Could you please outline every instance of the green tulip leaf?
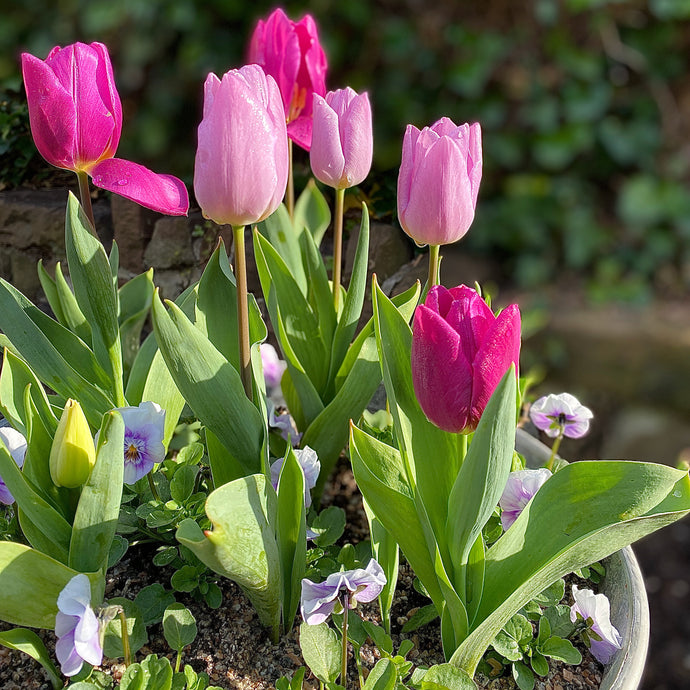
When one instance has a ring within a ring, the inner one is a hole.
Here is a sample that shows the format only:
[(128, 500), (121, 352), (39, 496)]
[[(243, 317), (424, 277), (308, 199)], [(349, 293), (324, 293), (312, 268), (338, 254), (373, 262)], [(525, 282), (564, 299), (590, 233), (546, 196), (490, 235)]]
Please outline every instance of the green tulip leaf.
[(276, 494), (263, 474), (255, 474), (226, 483), (211, 493), (206, 501), (206, 512), (213, 526), (213, 531), (204, 533), (195, 521), (190, 519), (183, 520), (177, 529), (176, 538), (212, 570), (236, 582), (246, 593), (257, 612), (262, 623), (273, 632), (277, 639), (280, 625), (281, 605), (280, 556), (272, 526), (275, 522), (276, 510)]
[(328, 203), (313, 179), (310, 179), (296, 202), (294, 212), (294, 228), (299, 238), (303, 227), (312, 235), (315, 246), (319, 247), (322, 239), (331, 222), (331, 215)]
[(301, 292), (306, 295), (308, 287), (306, 272), (303, 264), (299, 237), (305, 229), (301, 226), (293, 225), (285, 204), (280, 204), (274, 213), (257, 225), (257, 230), (271, 245), (283, 259), (290, 270)]
[(120, 414), (113, 410), (105, 416), (100, 430), (95, 465), (87, 481), (82, 488), (73, 523), (69, 554), (69, 566), (82, 572), (94, 572), (106, 569), (111, 546), (117, 527), (122, 492), (124, 465), (124, 440), (125, 426)]
[(126, 381), (140, 348), (142, 330), (150, 312), (154, 290), (153, 277), (153, 268), (148, 271), (137, 276), (127, 282), (119, 289), (118, 296), (120, 311), (118, 320), (123, 358), (124, 376)]
[(0, 633), (0, 644), (10, 649), (18, 650), (30, 656), (41, 664), (48, 674), (51, 684), (55, 690), (58, 690), (63, 687), (63, 680), (49, 656), (45, 645), (39, 636), (33, 631), (22, 628), (16, 628), (6, 631)]

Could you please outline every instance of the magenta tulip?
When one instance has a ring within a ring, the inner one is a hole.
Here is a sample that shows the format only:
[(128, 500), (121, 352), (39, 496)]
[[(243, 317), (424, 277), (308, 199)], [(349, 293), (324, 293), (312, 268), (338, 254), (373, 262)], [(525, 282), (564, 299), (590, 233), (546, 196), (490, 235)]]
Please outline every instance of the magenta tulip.
[(482, 171), (481, 129), (479, 123), (456, 126), (450, 119), (444, 117), (431, 126), (420, 131), (412, 125), (408, 125), (404, 136), (402, 158), (397, 187), (399, 222), (406, 233), (419, 245), (439, 245), (452, 243), (464, 236), (473, 221)]
[(156, 211), (171, 215), (186, 215), (189, 205), (187, 191), (183, 183), (173, 176), (157, 174), (133, 162), (114, 158), (119, 142), (122, 124), (122, 109), (107, 48), (101, 43), (76, 43), (64, 48), (54, 47), (44, 61), (27, 53), (22, 54), (22, 66), (32, 133), (39, 152), (53, 166), (91, 175), (95, 185), (120, 195)]
[(518, 305), (509, 305), (496, 317), (476, 291), (463, 285), (450, 289), (438, 285), (431, 288), (424, 304), (417, 307), (414, 317), (411, 359), (414, 390), (421, 407), (428, 419), (438, 427), (449, 432), (468, 432), (474, 430), (496, 386), (512, 363), (518, 370), (521, 320)]
[(195, 195), (204, 215), (219, 224), (243, 226), (261, 221), (275, 211), (285, 194), (288, 172), (288, 142), (281, 98), (276, 82), (257, 65), (247, 65), (240, 69), (229, 71), (219, 80), (215, 74), (209, 74), (204, 85), (204, 101), (203, 118), (198, 130), (198, 146), (195, 159), (194, 186)]
[(325, 98), (314, 94), (313, 130), (310, 154), (311, 168), (316, 178), (325, 184), (338, 189), (348, 188), (361, 183), (367, 176), (371, 167), (373, 148), (372, 120), (370, 104), (367, 93), (359, 94), (349, 87), (345, 89), (329, 92)]
[(281, 94), (288, 135), (298, 145), (308, 151), (312, 141), (312, 94), (324, 96), (326, 91), (325, 82), (327, 60), (319, 41), (316, 23), (310, 15), (306, 15), (298, 22), (291, 21), (279, 7), (265, 21), (259, 20), (252, 36), (249, 49), (249, 62), (258, 64), (276, 80)]

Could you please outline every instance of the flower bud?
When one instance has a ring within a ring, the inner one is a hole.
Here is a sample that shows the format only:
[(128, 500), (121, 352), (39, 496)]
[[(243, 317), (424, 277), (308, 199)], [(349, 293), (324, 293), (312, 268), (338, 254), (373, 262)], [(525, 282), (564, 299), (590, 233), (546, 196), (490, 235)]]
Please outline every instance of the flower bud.
[(68, 399), (63, 412), (52, 444), (49, 463), (51, 478), (56, 485), (74, 489), (84, 484), (87, 480), (95, 463), (96, 456), (93, 438), (86, 418), (79, 403), (72, 399)]

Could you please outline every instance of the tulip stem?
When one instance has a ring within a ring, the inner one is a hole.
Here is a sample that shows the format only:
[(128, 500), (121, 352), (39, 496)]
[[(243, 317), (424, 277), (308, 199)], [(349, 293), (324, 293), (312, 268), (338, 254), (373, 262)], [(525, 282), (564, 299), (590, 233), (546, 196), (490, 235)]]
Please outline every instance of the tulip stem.
[(75, 174), (77, 174), (81, 203), (82, 207), (90, 222), (91, 226), (91, 230), (94, 235), (96, 235), (95, 228), (95, 221), (92, 206), (90, 194), (88, 174), (86, 172), (80, 171)]
[(440, 245), (429, 245), (429, 270), (426, 290), (428, 290), (435, 285), (439, 284), (439, 259)]
[(246, 395), (251, 400), (253, 396), (252, 391), (251, 368), (251, 359), (248, 312), (247, 278), (245, 249), (244, 226), (233, 226), (233, 236), (235, 260), (235, 273), (237, 285), (237, 310), (239, 345), (240, 363), (240, 372)]
[(333, 267), (333, 293), (336, 315), (339, 309), (340, 293), (342, 250), (343, 218), (345, 188), (336, 190), (334, 228), (334, 244)]
[(288, 151), (289, 155), (288, 176), (286, 195), (287, 208), (289, 216), (291, 220), (294, 218), (294, 207), (295, 203), (294, 192), (293, 161), (293, 144), (291, 139), (288, 139)]
[(344, 605), (342, 623), (342, 647), (341, 670), (340, 684), (343, 688), (347, 688), (347, 644), (349, 597), (347, 590), (344, 594)]

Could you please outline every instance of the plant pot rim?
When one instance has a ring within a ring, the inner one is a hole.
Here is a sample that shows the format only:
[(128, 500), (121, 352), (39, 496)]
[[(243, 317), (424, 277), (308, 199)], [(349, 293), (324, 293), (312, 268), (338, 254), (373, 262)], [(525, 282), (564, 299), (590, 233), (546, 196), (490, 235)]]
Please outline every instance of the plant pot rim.
[[(605, 667), (599, 690), (637, 690), (642, 679), (648, 648), (650, 632), (649, 606), (643, 577), (637, 560), (631, 547), (628, 546), (603, 560), (606, 570), (606, 575), (602, 582), (600, 589), (609, 598), (611, 609), (611, 621), (622, 636), (622, 647)], [(550, 449), (545, 445), (522, 429), (518, 427), (516, 437), (516, 449), (525, 456), (529, 464), (535, 466), (544, 464), (550, 457)]]

